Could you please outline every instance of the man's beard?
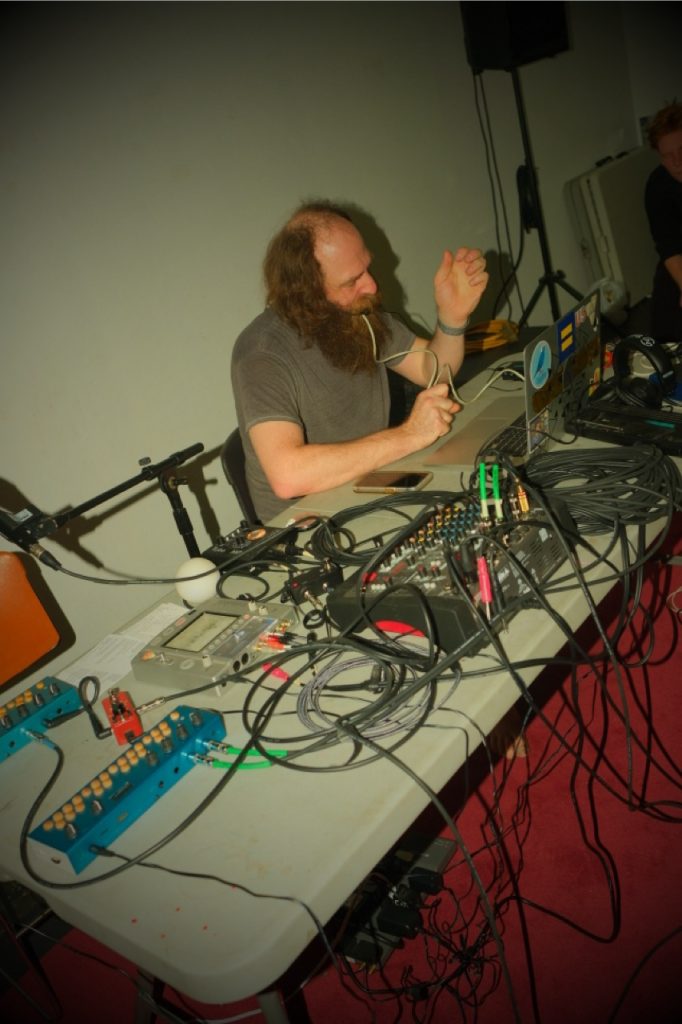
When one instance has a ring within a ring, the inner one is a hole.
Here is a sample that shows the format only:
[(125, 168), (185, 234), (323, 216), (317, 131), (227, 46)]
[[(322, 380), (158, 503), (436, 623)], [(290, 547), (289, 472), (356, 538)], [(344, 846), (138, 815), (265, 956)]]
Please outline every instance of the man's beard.
[[(379, 313), (381, 302), (379, 295), (370, 295), (359, 300), (349, 309), (343, 309), (329, 302), (325, 303), (324, 316), (319, 320), (312, 340), (334, 367), (352, 374), (364, 372), (371, 373), (376, 372), (376, 360), (383, 352), (387, 331), (386, 326)], [(371, 343), (373, 331), (375, 344)]]

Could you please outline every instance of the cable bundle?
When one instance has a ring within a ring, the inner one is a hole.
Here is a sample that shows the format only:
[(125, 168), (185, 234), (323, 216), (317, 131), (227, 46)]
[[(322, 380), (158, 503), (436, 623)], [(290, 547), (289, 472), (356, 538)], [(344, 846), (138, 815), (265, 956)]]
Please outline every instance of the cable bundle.
[(682, 506), (682, 479), (678, 468), (672, 459), (655, 447), (643, 445), (625, 448), (609, 447), (571, 452), (539, 453), (532, 457), (526, 465), (525, 478), (549, 503), (558, 498), (565, 504), (580, 531), (590, 534), (611, 533), (616, 522), (626, 525), (645, 525), (663, 517), (666, 521), (666, 532), (674, 511)]

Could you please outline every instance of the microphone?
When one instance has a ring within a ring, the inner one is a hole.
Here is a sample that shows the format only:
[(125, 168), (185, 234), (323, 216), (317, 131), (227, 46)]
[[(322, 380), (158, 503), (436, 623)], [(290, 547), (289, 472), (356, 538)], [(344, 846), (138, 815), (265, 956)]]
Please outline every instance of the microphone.
[[(67, 522), (128, 489), (142, 481), (159, 477), (168, 470), (181, 464), (204, 450), (204, 445), (199, 442), (171, 455), (160, 463), (153, 466), (147, 458), (139, 461), (143, 468), (140, 474), (79, 505), (64, 512), (49, 516), (44, 515), (39, 509), (31, 505), (17, 513), (10, 513), (0, 508), (0, 534), (25, 551), (55, 570), (62, 570), (61, 563), (38, 543), (38, 539), (54, 532)], [(164, 488), (165, 493), (171, 496), (170, 491)]]
[(139, 460), (142, 467), (141, 477), (145, 479), (150, 479), (159, 475), (163, 471), (180, 465), (196, 455), (204, 451), (204, 445), (200, 442), (171, 455), (158, 464), (152, 465), (150, 459), (146, 458)]
[(42, 514), (33, 505), (19, 513), (12, 514), (0, 509), (0, 534), (15, 545), (57, 571), (63, 568), (58, 560), (38, 543), (33, 528), (38, 519), (42, 519)]

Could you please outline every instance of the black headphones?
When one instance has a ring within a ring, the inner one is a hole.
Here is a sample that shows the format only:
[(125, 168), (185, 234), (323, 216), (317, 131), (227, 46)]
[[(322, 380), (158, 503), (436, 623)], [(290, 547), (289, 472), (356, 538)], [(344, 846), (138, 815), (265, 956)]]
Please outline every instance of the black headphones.
[[(613, 367), (615, 391), (620, 399), (626, 404), (653, 409), (660, 409), (665, 396), (673, 392), (677, 384), (676, 372), (670, 357), (664, 347), (651, 337), (640, 335), (633, 335), (617, 342), (613, 351)], [(631, 373), (630, 358), (633, 353), (641, 353), (651, 365), (654, 372), (654, 377), (637, 377)]]

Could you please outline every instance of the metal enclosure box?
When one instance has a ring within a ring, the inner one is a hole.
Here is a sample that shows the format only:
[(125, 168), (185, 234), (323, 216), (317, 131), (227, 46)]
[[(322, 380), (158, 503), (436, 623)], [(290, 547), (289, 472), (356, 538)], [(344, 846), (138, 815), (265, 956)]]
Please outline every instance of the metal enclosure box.
[(648, 176), (659, 163), (657, 152), (644, 146), (612, 159), (569, 181), (566, 186), (566, 196), (590, 286), (603, 278), (623, 285), (629, 307), (633, 307), (651, 292), (654, 272), (658, 259), (650, 233), (644, 205), (644, 190)]

